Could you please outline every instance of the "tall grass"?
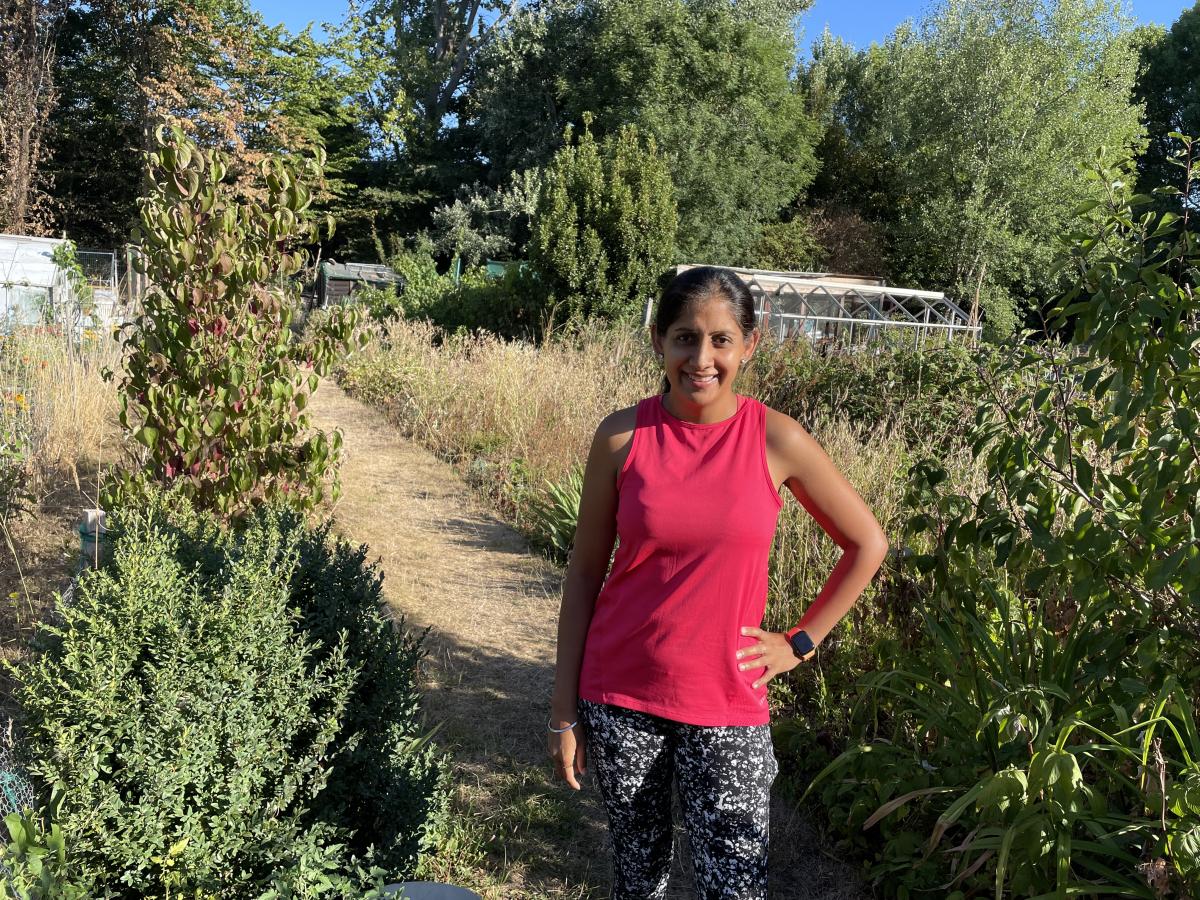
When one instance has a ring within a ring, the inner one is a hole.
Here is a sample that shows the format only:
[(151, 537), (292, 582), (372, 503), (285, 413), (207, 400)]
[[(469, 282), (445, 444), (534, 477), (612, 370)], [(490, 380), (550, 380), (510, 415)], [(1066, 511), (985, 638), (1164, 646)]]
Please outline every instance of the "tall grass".
[(119, 368), (121, 356), (120, 345), (109, 335), (99, 331), (85, 331), (79, 344), (71, 347), (59, 329), (51, 327), (17, 329), (0, 336), (0, 388), (4, 396), (5, 433), (15, 433), (23, 443), (31, 481), (30, 486), (37, 493), (50, 489), (66, 470), (76, 473), (116, 454), (118, 429), (118, 400), (114, 388), (101, 378), (105, 367)]

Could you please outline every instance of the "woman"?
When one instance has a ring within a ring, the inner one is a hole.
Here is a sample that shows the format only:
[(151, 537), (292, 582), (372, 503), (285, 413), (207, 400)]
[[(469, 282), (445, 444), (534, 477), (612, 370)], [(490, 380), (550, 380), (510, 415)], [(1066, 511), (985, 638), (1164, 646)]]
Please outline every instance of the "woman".
[[(807, 660), (862, 593), (887, 553), (887, 541), (871, 512), (808, 433), (792, 419), (734, 391), (736, 377), (755, 351), (759, 339), (750, 291), (728, 270), (702, 266), (675, 276), (659, 303), (651, 339), (665, 370), (666, 392), (606, 417), (597, 430), (588, 458), (575, 543), (564, 586), (548, 744), (560, 776), (575, 790), (589, 760), (610, 820), (616, 900), (665, 897), (672, 852), (671, 783), (676, 780), (691, 846), (697, 889), (701, 897), (765, 898), (770, 786), (777, 770), (768, 727), (767, 683)], [(759, 628), (766, 605), (768, 556), (782, 499), (779, 486), (786, 486), (844, 552), (824, 587), (792, 630), (776, 634)], [(606, 577), (616, 536), (621, 542)]]

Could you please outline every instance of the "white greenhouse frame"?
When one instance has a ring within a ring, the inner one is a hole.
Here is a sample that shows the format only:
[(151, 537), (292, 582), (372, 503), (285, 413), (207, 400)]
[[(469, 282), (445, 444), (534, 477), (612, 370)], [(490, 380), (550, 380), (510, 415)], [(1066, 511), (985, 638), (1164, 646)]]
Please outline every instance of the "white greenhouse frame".
[(75, 298), (67, 273), (52, 260), (55, 248), (65, 242), (57, 239), (0, 234), (0, 327), (7, 328), (42, 324), (47, 310), (57, 310), (66, 306)]
[[(960, 338), (975, 343), (983, 330), (959, 306), (940, 292), (892, 287), (877, 279), (802, 272), (785, 272), (728, 267), (749, 287), (754, 299), (760, 328), (781, 340), (803, 337), (820, 346), (854, 347), (874, 343), (886, 334), (911, 334), (915, 348), (923, 348), (931, 338), (944, 342)], [(678, 273), (697, 266), (691, 263), (677, 266)]]

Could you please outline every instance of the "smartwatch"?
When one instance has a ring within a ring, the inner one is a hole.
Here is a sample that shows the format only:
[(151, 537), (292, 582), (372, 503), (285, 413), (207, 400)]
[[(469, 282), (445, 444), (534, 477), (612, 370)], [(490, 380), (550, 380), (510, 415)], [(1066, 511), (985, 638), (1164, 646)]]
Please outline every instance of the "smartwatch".
[(805, 658), (815, 650), (815, 645), (809, 635), (805, 631), (801, 630), (791, 636), (789, 640), (795, 656), (800, 659)]

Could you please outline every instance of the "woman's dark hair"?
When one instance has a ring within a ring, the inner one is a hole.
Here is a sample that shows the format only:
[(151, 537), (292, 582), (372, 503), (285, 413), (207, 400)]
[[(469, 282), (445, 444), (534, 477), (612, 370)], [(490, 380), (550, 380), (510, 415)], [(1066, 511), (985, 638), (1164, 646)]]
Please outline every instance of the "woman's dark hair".
[(757, 325), (753, 296), (744, 282), (731, 270), (713, 266), (698, 266), (677, 274), (668, 284), (664, 290), (656, 311), (655, 326), (658, 334), (662, 336), (687, 307), (716, 296), (728, 303), (735, 320), (740, 324), (744, 338), (748, 340)]
[[(747, 285), (731, 270), (713, 266), (698, 266), (677, 274), (666, 286), (657, 307), (654, 323), (657, 334), (662, 337), (688, 306), (716, 297), (725, 301), (729, 306), (735, 320), (741, 327), (744, 339), (749, 339), (757, 324), (753, 297)], [(669, 392), (669, 381), (664, 376), (663, 393)]]

